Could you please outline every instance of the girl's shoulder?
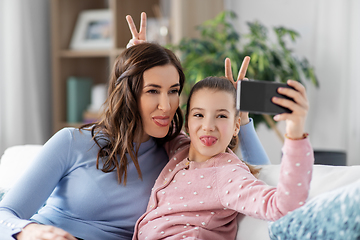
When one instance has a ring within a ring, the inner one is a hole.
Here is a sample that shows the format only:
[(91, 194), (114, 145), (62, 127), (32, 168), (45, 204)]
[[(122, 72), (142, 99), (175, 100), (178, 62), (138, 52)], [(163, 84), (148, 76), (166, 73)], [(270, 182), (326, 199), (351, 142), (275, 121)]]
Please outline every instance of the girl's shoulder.
[(234, 153), (229, 149), (228, 150), (230, 150), (227, 152), (218, 154), (215, 158), (215, 166), (219, 169), (221, 169), (225, 171), (228, 171), (229, 168), (234, 169), (240, 168), (246, 170), (244, 171), (249, 171), (249, 169), (247, 165)]

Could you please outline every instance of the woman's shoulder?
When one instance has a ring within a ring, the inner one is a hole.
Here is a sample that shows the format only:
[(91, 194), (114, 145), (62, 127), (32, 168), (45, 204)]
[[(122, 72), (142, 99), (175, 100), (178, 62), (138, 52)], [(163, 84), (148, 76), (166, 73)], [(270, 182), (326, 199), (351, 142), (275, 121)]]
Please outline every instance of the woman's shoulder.
[(53, 142), (57, 142), (58, 144), (75, 145), (81, 145), (83, 146), (88, 144), (92, 144), (94, 143), (92, 135), (91, 130), (86, 129), (82, 129), (71, 127), (66, 127), (61, 129), (52, 136), (49, 140), (49, 141)]

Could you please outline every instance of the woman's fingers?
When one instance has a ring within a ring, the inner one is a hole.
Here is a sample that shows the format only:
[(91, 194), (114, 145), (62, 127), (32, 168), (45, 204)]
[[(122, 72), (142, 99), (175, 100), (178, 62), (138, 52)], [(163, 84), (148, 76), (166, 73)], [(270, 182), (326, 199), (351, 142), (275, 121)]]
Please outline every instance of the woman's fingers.
[[(246, 79), (245, 77), (250, 60), (250, 58), (249, 56), (245, 56), (239, 71), (237, 80), (242, 80)], [(226, 58), (225, 61), (225, 77), (232, 82), (236, 89), (236, 82), (238, 81), (234, 81), (232, 73), (231, 64), (231, 60), (228, 58)]]
[(245, 77), (249, 63), (250, 63), (250, 58), (249, 56), (245, 56), (240, 69), (239, 71), (237, 80), (243, 80)]
[(147, 23), (146, 14), (147, 13), (143, 12), (141, 14), (140, 28), (139, 33), (137, 30), (134, 22), (132, 17), (129, 15), (126, 16), (126, 19), (133, 39), (141, 40), (146, 41), (146, 31)]
[(146, 41), (146, 36), (147, 20), (146, 13), (144, 12), (141, 13), (141, 18), (139, 34), (138, 36), (139, 40)]
[[(62, 229), (51, 226), (43, 226), (49, 229), (48, 230), (47, 233), (52, 234), (55, 238), (53, 239), (57, 239), (72, 240), (76, 240), (76, 238), (69, 233), (65, 231)], [(49, 239), (51, 239), (50, 237)]]
[(225, 77), (233, 83), (234, 81), (232, 73), (231, 64), (231, 60), (228, 58), (226, 58), (225, 61)]
[(139, 33), (138, 33), (134, 22), (131, 16), (129, 15), (127, 15), (126, 18), (130, 31), (132, 35), (133, 40), (134, 39), (138, 39)]
[(146, 42), (146, 34), (147, 20), (146, 13), (142, 11), (141, 15), (140, 28), (139, 33), (137, 30), (134, 22), (132, 17), (129, 15), (126, 16), (126, 18), (132, 37), (128, 43), (126, 47), (128, 48), (135, 45), (145, 42)]
[(17, 240), (30, 240), (34, 239), (45, 240), (54, 240), (52, 239), (61, 240), (76, 240), (76, 238), (69, 233), (59, 228), (57, 228), (53, 226), (36, 224), (37, 223), (32, 223), (28, 225), (17, 235)]

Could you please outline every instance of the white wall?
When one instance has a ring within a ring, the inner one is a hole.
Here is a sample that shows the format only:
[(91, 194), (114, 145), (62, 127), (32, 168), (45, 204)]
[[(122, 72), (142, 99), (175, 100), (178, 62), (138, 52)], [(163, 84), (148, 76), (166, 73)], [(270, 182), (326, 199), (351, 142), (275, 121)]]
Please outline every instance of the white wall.
[[(242, 34), (247, 31), (246, 21), (258, 20), (268, 27), (277, 26), (282, 26), (293, 29), (299, 32), (301, 36), (293, 47), (297, 56), (306, 57), (315, 68), (321, 86), (318, 90), (310, 84), (306, 84), (310, 105), (306, 129), (310, 134), (310, 139), (314, 149), (344, 150), (348, 152), (348, 165), (360, 164), (360, 160), (349, 147), (350, 142), (355, 143), (349, 137), (352, 130), (349, 126), (350, 96), (349, 92), (352, 87), (348, 81), (348, 75), (349, 53), (356, 50), (360, 54), (359, 49), (349, 49), (348, 45), (349, 41), (353, 41), (351, 37), (354, 28), (358, 27), (353, 18), (360, 13), (359, 4), (355, 1), (348, 0), (344, 1), (298, 0), (225, 0), (226, 9), (230, 9), (236, 12), (238, 16), (236, 27)], [(280, 151), (282, 143), (277, 138), (275, 134), (264, 126), (260, 126), (257, 130), (260, 138), (272, 162), (280, 163)], [(284, 132), (284, 124), (279, 124), (280, 131)], [(356, 143), (360, 148), (360, 141)]]

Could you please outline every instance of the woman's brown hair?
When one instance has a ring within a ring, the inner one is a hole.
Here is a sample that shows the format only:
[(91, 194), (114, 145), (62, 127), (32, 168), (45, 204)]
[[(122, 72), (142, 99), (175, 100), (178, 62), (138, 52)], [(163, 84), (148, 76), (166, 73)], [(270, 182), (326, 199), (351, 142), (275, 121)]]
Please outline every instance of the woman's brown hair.
[[(128, 160), (125, 154), (129, 154), (136, 168), (140, 178), (143, 178), (137, 158), (138, 152), (140, 145), (141, 139), (144, 133), (140, 113), (138, 107), (138, 101), (143, 85), (143, 75), (145, 71), (156, 66), (161, 66), (169, 64), (173, 65), (177, 70), (179, 74), (180, 94), (184, 85), (185, 77), (179, 60), (173, 52), (157, 44), (151, 43), (142, 43), (129, 48), (120, 54), (116, 60), (110, 78), (108, 90), (108, 97), (104, 105), (105, 109), (99, 121), (93, 124), (86, 124), (79, 129), (91, 129), (93, 139), (100, 149), (97, 156), (97, 169), (101, 160), (103, 164), (101, 171), (106, 172), (117, 170), (118, 182), (126, 185)], [(183, 120), (181, 109), (178, 107), (167, 134), (164, 138), (159, 139), (155, 139), (158, 144), (162, 144), (172, 139), (178, 135), (182, 128)]]
[[(210, 89), (218, 91), (224, 91), (229, 93), (232, 94), (234, 100), (233, 102), (233, 106), (236, 111), (234, 116), (238, 116), (240, 112), (236, 108), (236, 90), (233, 84), (227, 78), (221, 77), (206, 77), (206, 78), (198, 82), (193, 86), (191, 90), (187, 101), (187, 105), (185, 119), (185, 127), (187, 130), (188, 126), (188, 121), (190, 105), (190, 102), (193, 94), (198, 91), (205, 88), (206, 89)], [(231, 139), (231, 140), (228, 146), (234, 152), (237, 148), (239, 143), (239, 139), (237, 135)], [(258, 175), (259, 171), (260, 170), (251, 165), (244, 162), (249, 168), (252, 174), (256, 176)]]

